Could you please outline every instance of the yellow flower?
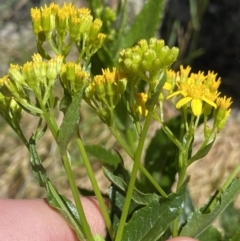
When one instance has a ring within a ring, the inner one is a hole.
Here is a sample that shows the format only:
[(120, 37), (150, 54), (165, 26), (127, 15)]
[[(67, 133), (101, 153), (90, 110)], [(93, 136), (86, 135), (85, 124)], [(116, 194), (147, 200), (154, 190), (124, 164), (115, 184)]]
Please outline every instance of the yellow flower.
[(140, 114), (144, 117), (146, 117), (148, 113), (148, 110), (147, 110), (145, 105), (148, 98), (148, 95), (144, 93), (137, 93), (136, 97), (136, 101), (138, 106), (137, 108)]
[(180, 77), (176, 84), (178, 88), (178, 90), (173, 93), (166, 98), (169, 99), (173, 97), (178, 95), (182, 95), (182, 97), (176, 104), (176, 108), (178, 108), (179, 109), (187, 104), (190, 104), (191, 109), (194, 115), (197, 116), (201, 115), (203, 110), (203, 103), (210, 106), (216, 108), (217, 106), (215, 102), (214, 104), (214, 101), (217, 97), (219, 95), (217, 91), (216, 92), (214, 87), (214, 92), (215, 93), (211, 92), (210, 87), (208, 83), (206, 83), (206, 76), (204, 76), (203, 72), (198, 72), (198, 74), (192, 74), (188, 77), (190, 70), (188, 66), (185, 70), (181, 65), (180, 76)]

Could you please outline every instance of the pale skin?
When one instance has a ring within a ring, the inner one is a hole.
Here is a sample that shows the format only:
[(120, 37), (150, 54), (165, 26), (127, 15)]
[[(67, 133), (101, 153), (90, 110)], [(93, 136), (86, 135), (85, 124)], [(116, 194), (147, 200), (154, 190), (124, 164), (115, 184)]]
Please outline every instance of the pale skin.
[[(68, 225), (62, 217), (53, 209), (47, 204), (46, 200), (41, 199), (31, 200), (10, 200), (4, 199), (0, 201), (0, 240), (9, 241), (33, 241), (78, 241), (73, 230)], [(93, 234), (99, 234), (103, 236), (106, 234), (104, 222), (102, 216), (95, 198), (82, 198), (83, 206), (90, 226)], [(167, 241), (195, 241), (197, 240), (185, 237), (178, 237)]]

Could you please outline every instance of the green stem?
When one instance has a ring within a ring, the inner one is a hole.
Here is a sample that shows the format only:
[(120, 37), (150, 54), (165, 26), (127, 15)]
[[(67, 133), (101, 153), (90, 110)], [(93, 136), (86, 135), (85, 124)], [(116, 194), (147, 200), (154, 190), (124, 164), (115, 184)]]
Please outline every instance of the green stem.
[(229, 187), (233, 180), (236, 176), (240, 170), (240, 163), (234, 170), (231, 174), (227, 179), (220, 190), (218, 191), (217, 195), (215, 195), (213, 199), (207, 207), (203, 212), (204, 213), (210, 213), (212, 211), (216, 204), (219, 200), (223, 192)]
[(42, 100), (37, 93), (38, 92), (35, 92), (35, 96), (36, 96), (40, 105), (42, 112), (43, 110), (43, 115), (46, 122), (55, 140), (57, 139), (58, 128), (55, 118), (54, 119), (53, 114), (51, 110), (49, 111), (48, 112)]
[(83, 208), (81, 201), (80, 201), (78, 189), (76, 185), (72, 170), (70, 165), (70, 161), (67, 152), (65, 151), (66, 152), (62, 153), (62, 157), (64, 166), (68, 179), (73, 196), (76, 207), (77, 210), (83, 227), (84, 233), (88, 241), (94, 241), (94, 239), (87, 221)]
[(123, 208), (122, 213), (120, 220), (119, 225), (116, 236), (115, 241), (121, 241), (123, 232), (127, 217), (129, 208), (130, 206), (132, 196), (135, 185), (136, 178), (140, 163), (142, 152), (144, 144), (147, 134), (151, 121), (152, 117), (152, 112), (149, 112), (148, 116), (146, 118), (144, 126), (141, 134), (136, 152), (134, 159), (134, 164), (132, 169), (131, 176), (128, 186), (126, 197)]
[[(157, 182), (143, 165), (140, 162), (139, 167), (142, 172), (148, 179), (156, 189), (163, 197), (167, 197), (168, 196), (165, 192), (159, 185)], [(113, 127), (109, 127), (109, 128), (111, 132), (115, 138), (120, 144), (121, 146), (127, 153), (131, 158), (133, 161), (134, 157), (134, 154), (130, 147), (127, 144), (120, 135), (118, 135), (116, 131)]]
[(93, 189), (99, 204), (104, 220), (110, 236), (112, 237), (113, 235), (113, 230), (111, 221), (109, 216), (108, 211), (100, 190), (97, 183), (94, 173), (90, 164), (89, 160), (82, 142), (81, 138), (77, 138), (77, 141), (78, 147), (82, 156), (83, 161), (87, 171), (89, 179), (90, 179)]
[[(84, 231), (84, 233), (89, 241), (94, 241), (94, 240), (84, 212), (81, 201), (80, 202), (79, 194), (75, 181), (70, 164), (70, 161), (68, 156), (66, 150), (61, 153), (64, 167), (65, 171), (67, 175), (68, 179), (75, 203), (78, 214), (82, 223), (81, 223), (83, 227)], [(39, 96), (35, 92), (36, 97), (37, 97), (41, 108), (43, 112), (43, 115), (48, 126), (51, 131), (53, 136), (56, 141), (57, 139), (58, 127), (52, 113), (47, 111), (45, 106), (42, 102), (41, 98), (38, 98)]]

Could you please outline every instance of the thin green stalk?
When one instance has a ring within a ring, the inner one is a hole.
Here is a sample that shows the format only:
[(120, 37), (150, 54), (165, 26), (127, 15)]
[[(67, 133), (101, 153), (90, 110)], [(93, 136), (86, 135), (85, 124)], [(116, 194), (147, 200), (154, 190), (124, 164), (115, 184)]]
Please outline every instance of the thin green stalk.
[(55, 118), (53, 116), (52, 112), (47, 111), (47, 110), (44, 104), (43, 104), (42, 100), (37, 93), (38, 92), (35, 92), (35, 96), (36, 96), (40, 105), (42, 112), (43, 110), (43, 115), (46, 122), (55, 140), (57, 139), (58, 128)]
[(120, 220), (118, 229), (116, 235), (115, 241), (121, 241), (123, 232), (129, 209), (134, 188), (138, 170), (139, 168), (141, 158), (144, 144), (147, 134), (151, 122), (152, 116), (152, 112), (149, 112), (148, 116), (146, 118), (143, 129), (141, 134), (136, 152), (134, 159), (134, 164), (132, 169), (131, 176), (129, 183), (125, 201), (124, 204), (121, 217)]
[(208, 213), (212, 211), (216, 204), (219, 200), (222, 194), (229, 186), (240, 170), (240, 164), (238, 164), (238, 165), (227, 179), (220, 190), (219, 190), (217, 194), (208, 206), (203, 212), (204, 213)]
[[(167, 197), (168, 196), (165, 192), (159, 185), (157, 182), (143, 165), (140, 162), (139, 167), (142, 172), (149, 180), (156, 189), (163, 197)], [(127, 144), (122, 138), (121, 136), (117, 134), (116, 130), (112, 127), (108, 127), (115, 138), (120, 144), (121, 146), (127, 153), (131, 158), (133, 161), (134, 157), (134, 153), (133, 152)]]
[(90, 180), (95, 194), (99, 204), (104, 220), (110, 236), (111, 238), (113, 235), (113, 230), (111, 221), (103, 198), (101, 192), (99, 188), (93, 171), (91, 166), (87, 155), (81, 139), (77, 137), (77, 141), (78, 147), (81, 153), (82, 157), (84, 163)]
[[(89, 241), (94, 241), (94, 240), (84, 212), (81, 201), (80, 202), (79, 194), (75, 181), (70, 164), (70, 161), (66, 152), (66, 151), (62, 153), (62, 158), (64, 167), (73, 196), (78, 214), (82, 222), (83, 229), (86, 236)], [(57, 139), (58, 127), (54, 117), (53, 119), (53, 117), (52, 112), (49, 113), (46, 109), (45, 105), (42, 102), (41, 98), (38, 98), (39, 103), (41, 108), (43, 112), (43, 115), (52, 134), (55, 140)], [(37, 93), (34, 94), (38, 97)]]
[[(190, 127), (187, 122), (187, 117), (186, 115), (182, 115), (181, 128), (180, 132), (180, 136), (179, 138), (182, 143), (184, 143), (183, 137), (186, 129), (187, 133), (188, 131), (187, 140), (185, 144), (181, 144), (183, 148), (179, 150), (178, 165), (180, 170), (179, 171), (179, 177), (178, 179), (176, 191), (178, 192), (182, 185), (183, 185), (188, 165), (188, 156), (189, 150), (192, 140), (194, 133), (193, 128), (193, 118), (191, 118), (191, 120)], [(177, 237), (178, 236), (179, 226), (179, 218), (177, 217), (172, 223), (172, 235), (173, 237)]]
[(68, 179), (73, 196), (75, 202), (76, 208), (78, 212), (84, 232), (85, 235), (88, 241), (94, 241), (94, 239), (87, 221), (83, 208), (81, 201), (80, 201), (78, 189), (76, 185), (72, 170), (70, 165), (70, 161), (68, 157), (67, 152), (66, 152), (62, 154), (62, 157), (65, 170), (67, 174)]

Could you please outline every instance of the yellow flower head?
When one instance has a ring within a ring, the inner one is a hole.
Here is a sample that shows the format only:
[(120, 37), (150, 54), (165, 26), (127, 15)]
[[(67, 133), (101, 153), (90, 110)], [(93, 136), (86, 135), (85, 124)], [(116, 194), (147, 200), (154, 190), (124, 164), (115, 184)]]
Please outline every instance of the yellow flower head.
[[(180, 71), (180, 78), (178, 79), (176, 84), (178, 88), (175, 92), (168, 96), (167, 99), (171, 98), (178, 95), (182, 96), (176, 104), (176, 108), (180, 109), (182, 107), (189, 104), (193, 114), (197, 116), (201, 115), (203, 111), (203, 103), (204, 107), (208, 107), (204, 114), (207, 113), (208, 115), (212, 107), (217, 108), (215, 101), (219, 94), (216, 89), (216, 85), (217, 85), (215, 80), (216, 76), (212, 76), (211, 71), (206, 77), (203, 72), (199, 72), (196, 74), (192, 73), (189, 78), (190, 66), (185, 69), (181, 66)], [(211, 87), (215, 84), (215, 88)]]
[(231, 112), (231, 109), (229, 107), (231, 106), (232, 102), (231, 96), (230, 98), (228, 98), (225, 96), (223, 97), (218, 97), (216, 101), (217, 107), (218, 108), (214, 111), (215, 123), (215, 127), (217, 128), (218, 132), (222, 130), (224, 127), (229, 116)]

